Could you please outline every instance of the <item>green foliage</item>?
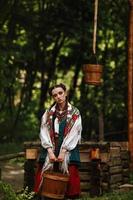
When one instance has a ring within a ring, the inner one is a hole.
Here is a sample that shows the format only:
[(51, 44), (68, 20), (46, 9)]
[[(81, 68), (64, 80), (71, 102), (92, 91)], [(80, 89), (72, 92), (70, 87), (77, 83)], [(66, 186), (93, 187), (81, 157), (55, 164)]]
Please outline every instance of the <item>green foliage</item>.
[(30, 192), (30, 194), (27, 187), (23, 192), (23, 193), (17, 195), (17, 199), (15, 200), (29, 200), (33, 199), (34, 196), (34, 192)]
[(2, 198), (2, 200), (16, 200), (16, 198), (17, 200), (16, 195), (12, 188), (9, 184), (6, 184), (0, 181), (0, 195)]
[(23, 192), (19, 193), (21, 194), (16, 194), (12, 188), (11, 185), (4, 183), (1, 181), (0, 182), (0, 196), (1, 200), (29, 200), (33, 199), (34, 195), (33, 191), (32, 193), (31, 191), (29, 194), (28, 189), (27, 187)]
[(127, 34), (129, 6), (127, 1), (123, 0), (111, 1), (102, 0), (99, 2), (98, 19), (97, 44), (97, 53), (99, 63), (103, 64), (103, 84), (99, 87), (85, 85), (83, 80), (82, 67), (84, 63), (84, 59), (89, 58), (92, 53), (93, 18), (94, 10), (94, 2), (81, 0), (58, 0), (54, 1), (48, 0), (47, 1), (41, 0), (23, 0), (19, 1), (7, 1), (6, 3), (0, 2), (0, 25), (1, 29), (0, 34), (1, 39), (0, 52), (0, 128), (0, 136), (2, 141), (9, 141), (13, 140), (20, 141), (34, 139), (38, 138), (40, 117), (40, 113), (50, 105), (51, 101), (48, 95), (49, 86), (55, 83), (64, 82), (71, 91), (71, 102), (78, 106), (83, 117), (83, 133), (85, 138), (89, 138), (92, 133), (98, 134), (99, 129), (98, 120), (99, 111), (102, 111), (104, 115), (105, 132), (127, 130), (127, 38)]
[[(32, 200), (34, 197), (34, 193), (32, 192), (29, 193), (27, 187), (25, 190), (18, 194), (16, 194), (10, 185), (2, 182), (1, 180), (0, 183), (0, 196), (1, 200)], [(133, 191), (132, 190), (128, 192), (121, 192), (117, 191), (110, 193), (104, 194), (104, 195), (99, 197), (95, 197), (91, 198), (92, 197), (86, 196), (82, 197), (81, 200), (93, 200), (91, 199), (96, 200), (132, 200), (133, 195)]]
[(133, 191), (132, 190), (128, 192), (118, 192), (120, 191), (105, 194), (105, 195), (98, 197), (92, 197), (94, 198), (88, 197), (87, 196), (80, 199), (85, 200), (132, 200), (133, 195)]
[(8, 154), (17, 153), (23, 151), (23, 144), (21, 143), (13, 143), (9, 142), (11, 143), (1, 143), (0, 146), (0, 155)]

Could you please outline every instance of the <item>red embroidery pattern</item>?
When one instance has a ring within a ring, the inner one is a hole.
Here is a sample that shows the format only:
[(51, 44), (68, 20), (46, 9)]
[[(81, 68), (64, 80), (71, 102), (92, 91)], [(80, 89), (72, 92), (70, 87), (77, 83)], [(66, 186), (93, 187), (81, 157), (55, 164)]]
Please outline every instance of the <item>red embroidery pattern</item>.
[(70, 115), (71, 113), (71, 118), (68, 119), (65, 129), (64, 136), (65, 136), (69, 133), (75, 122), (79, 116), (79, 112), (78, 109), (77, 109), (74, 107), (73, 106), (71, 111)]
[(46, 122), (49, 132), (53, 145), (54, 145), (54, 133), (52, 124), (54, 123), (52, 121), (54, 113), (51, 109), (50, 111), (47, 111), (47, 118)]
[[(79, 116), (79, 110), (76, 108), (72, 106), (72, 109), (67, 111), (67, 119), (66, 126), (64, 132), (64, 136), (65, 136), (69, 133), (75, 122), (78, 118)], [(48, 110), (47, 113), (47, 119), (46, 123), (49, 131), (52, 142), (54, 145), (54, 138), (53, 125), (53, 121), (52, 123), (53, 116), (55, 112), (51, 111), (53, 110)]]

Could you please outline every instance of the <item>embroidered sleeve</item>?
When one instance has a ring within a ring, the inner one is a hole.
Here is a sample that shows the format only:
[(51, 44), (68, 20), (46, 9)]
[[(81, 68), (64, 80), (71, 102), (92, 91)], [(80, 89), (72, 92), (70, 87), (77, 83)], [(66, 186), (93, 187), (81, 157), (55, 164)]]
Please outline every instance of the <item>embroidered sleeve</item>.
[(66, 136), (64, 139), (62, 146), (62, 148), (63, 148), (69, 151), (75, 148), (77, 144), (81, 141), (81, 137), (82, 127), (81, 116), (79, 115), (70, 131)]
[(52, 143), (50, 137), (48, 128), (47, 123), (47, 114), (48, 116), (47, 110), (42, 117), (41, 125), (40, 132), (40, 136), (41, 144), (44, 148), (48, 148), (51, 147), (52, 149)]

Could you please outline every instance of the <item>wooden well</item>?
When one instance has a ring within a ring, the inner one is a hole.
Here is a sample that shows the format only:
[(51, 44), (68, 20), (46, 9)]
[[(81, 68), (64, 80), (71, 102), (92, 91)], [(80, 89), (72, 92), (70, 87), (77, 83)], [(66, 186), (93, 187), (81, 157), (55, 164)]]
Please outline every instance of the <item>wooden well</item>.
[[(85, 195), (95, 193), (92, 195), (97, 196), (103, 194), (103, 193), (111, 191), (118, 188), (121, 185), (129, 182), (129, 175), (130, 171), (129, 166), (129, 157), (128, 142), (101, 142), (95, 143), (90, 141), (80, 144), (80, 149), (81, 165), (79, 171), (80, 169), (81, 191), (81, 195)], [(24, 183), (25, 188), (27, 185), (31, 190), (33, 189), (35, 172), (36, 168), (36, 160), (32, 160), (28, 159), (25, 161), (24, 170), (25, 170), (24, 177), (25, 185)], [(92, 162), (93, 160), (91, 156), (91, 150), (93, 149), (99, 149), (99, 154), (96, 158), (98, 162), (96, 163), (94, 158), (94, 162)], [(98, 168), (97, 174), (96, 172), (94, 177), (93, 173), (93, 167), (97, 168), (97, 163), (100, 168)], [(36, 142), (36, 147), (40, 148), (41, 147), (39, 142)], [(34, 148), (35, 147), (35, 142), (33, 144)], [(32, 146), (30, 142), (30, 147)]]

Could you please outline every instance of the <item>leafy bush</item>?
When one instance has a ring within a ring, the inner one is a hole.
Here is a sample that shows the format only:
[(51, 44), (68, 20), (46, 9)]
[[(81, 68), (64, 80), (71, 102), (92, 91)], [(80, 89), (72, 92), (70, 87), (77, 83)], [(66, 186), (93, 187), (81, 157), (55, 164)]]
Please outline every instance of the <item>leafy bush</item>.
[(27, 187), (24, 191), (23, 189), (23, 192), (17, 195), (17, 199), (15, 200), (29, 200), (33, 199), (34, 195), (34, 192), (30, 192), (30, 194)]
[(0, 192), (1, 200), (17, 200), (16, 195), (12, 188), (9, 184), (6, 184), (0, 181)]
[(32, 192), (29, 193), (28, 190), (28, 188), (27, 188), (20, 193), (21, 194), (16, 194), (14, 190), (12, 189), (11, 185), (10, 185), (6, 183), (2, 183), (4, 182), (0, 181), (0, 199), (3, 200), (29, 200), (33, 199), (34, 195), (34, 193)]

